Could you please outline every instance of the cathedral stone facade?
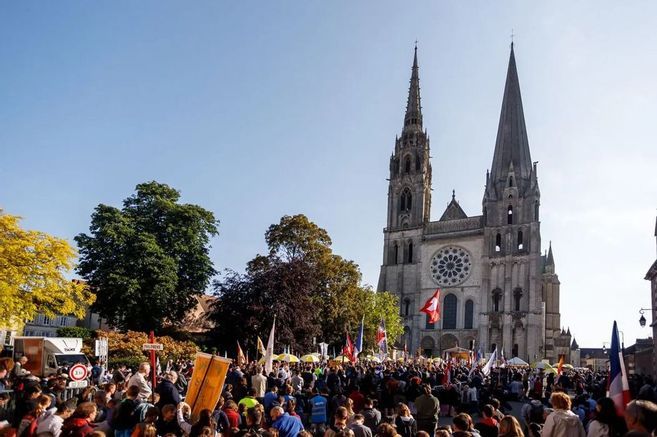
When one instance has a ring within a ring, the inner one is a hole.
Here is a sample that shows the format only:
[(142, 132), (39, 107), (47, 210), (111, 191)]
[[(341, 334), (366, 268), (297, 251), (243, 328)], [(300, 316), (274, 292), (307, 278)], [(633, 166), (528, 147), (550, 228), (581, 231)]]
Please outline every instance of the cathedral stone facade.
[[(420, 350), (425, 355), (436, 355), (455, 345), (488, 353), (496, 348), (508, 357), (517, 356), (531, 362), (545, 358), (556, 361), (562, 355), (569, 361), (571, 335), (561, 328), (559, 305), (560, 282), (556, 273), (552, 248), (544, 255), (541, 250), (540, 215), (540, 195), (536, 165), (531, 159), (513, 47), (510, 56), (500, 118), (491, 167), (487, 173), (481, 215), (468, 216), (460, 206), (454, 195), (439, 220), (431, 221), (432, 170), (429, 138), (423, 122), (416, 47), (413, 63), (406, 111), (401, 135), (395, 140), (394, 151), (390, 159), (387, 222), (384, 232), (384, 251), (378, 289), (394, 292), (399, 298), (405, 334), (399, 343), (412, 351)], [(441, 319), (433, 326), (419, 309), (438, 287), (441, 291), (440, 299)]]

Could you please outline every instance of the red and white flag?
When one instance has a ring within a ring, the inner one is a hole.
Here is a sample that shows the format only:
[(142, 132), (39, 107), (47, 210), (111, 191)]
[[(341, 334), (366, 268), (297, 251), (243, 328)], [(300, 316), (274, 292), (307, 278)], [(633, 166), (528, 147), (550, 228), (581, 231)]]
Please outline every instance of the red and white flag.
[(355, 348), (353, 343), (348, 333), (346, 333), (346, 343), (343, 349), (343, 356), (347, 357), (350, 361), (354, 362), (355, 360)]
[(440, 289), (437, 289), (430, 299), (428, 299), (420, 310), (420, 312), (423, 312), (427, 314), (429, 318), (429, 323), (433, 323), (437, 322), (440, 318)]

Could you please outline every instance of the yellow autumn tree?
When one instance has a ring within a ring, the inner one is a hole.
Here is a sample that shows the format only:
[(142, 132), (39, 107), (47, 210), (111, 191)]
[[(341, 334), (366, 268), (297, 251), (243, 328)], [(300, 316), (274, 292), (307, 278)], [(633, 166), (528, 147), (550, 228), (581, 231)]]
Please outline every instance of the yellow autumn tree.
[(54, 317), (59, 314), (83, 317), (87, 306), (94, 302), (94, 297), (84, 285), (67, 279), (64, 275), (73, 268), (76, 252), (67, 241), (42, 232), (25, 230), (20, 227), (20, 218), (0, 211), (0, 326), (18, 328), (27, 320), (33, 319), (37, 314), (42, 313), (49, 317)]

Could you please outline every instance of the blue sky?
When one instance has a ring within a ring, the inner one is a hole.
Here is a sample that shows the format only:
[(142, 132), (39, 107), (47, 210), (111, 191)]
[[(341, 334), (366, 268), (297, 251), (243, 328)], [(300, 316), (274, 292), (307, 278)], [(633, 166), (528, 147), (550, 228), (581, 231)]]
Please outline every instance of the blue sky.
[(642, 278), (656, 256), (653, 234), (656, 214), (657, 114), (657, 2), (575, 2), (400, 2), (384, 1), (176, 2), (159, 0), (96, 2), (4, 2), (0, 7), (0, 208), (25, 218), (24, 225), (66, 238), (87, 231), (92, 210), (98, 203), (117, 205), (142, 181), (163, 181), (182, 191), (184, 201), (201, 204), (221, 219), (220, 236), (213, 241), (212, 257), (218, 268), (242, 269), (245, 262), (264, 249), (263, 231), (285, 214), (303, 213), (330, 232), (336, 252), (360, 264), (365, 281), (375, 285), (382, 256), (382, 230), (385, 224), (388, 159), (402, 125), (414, 40), (418, 40), (424, 118), (431, 140), (434, 172), (432, 219), (437, 219), (455, 191), (467, 214), (480, 214), (485, 172), (491, 163), (512, 29), (515, 33), (516, 55), (533, 160), (539, 161), (543, 244), (552, 241), (562, 286), (562, 319), (583, 346), (598, 347), (610, 337), (611, 320), (616, 317), (628, 343), (650, 333), (638, 327), (638, 308), (650, 306), (649, 283)]

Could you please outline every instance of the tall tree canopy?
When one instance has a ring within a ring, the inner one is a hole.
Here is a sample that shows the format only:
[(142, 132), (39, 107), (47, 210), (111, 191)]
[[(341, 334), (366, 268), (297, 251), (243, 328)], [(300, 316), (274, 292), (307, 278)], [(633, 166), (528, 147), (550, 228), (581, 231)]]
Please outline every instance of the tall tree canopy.
[(401, 335), (402, 331), (397, 298), (389, 293), (377, 293), (361, 284), (361, 274), (356, 264), (333, 253), (329, 234), (302, 214), (284, 217), (265, 232), (265, 239), (269, 249), (267, 255), (258, 255), (248, 263), (245, 274), (229, 272), (214, 283), (218, 298), (212, 316), (216, 324), (215, 337), (220, 346), (232, 350), (236, 340), (254, 349), (257, 335), (266, 340), (274, 315), (276, 315), (276, 343), (279, 350), (284, 346), (289, 346), (298, 351), (311, 351), (313, 338), (338, 346), (343, 343), (346, 330), (354, 335), (364, 315), (365, 319), (366, 336), (373, 348), (375, 333), (381, 318), (385, 319), (389, 338), (393, 339)]
[(86, 309), (93, 301), (94, 297), (83, 284), (69, 280), (64, 276), (74, 268), (75, 251), (68, 242), (42, 232), (25, 230), (20, 227), (20, 218), (0, 211), (0, 326), (17, 328), (26, 320), (32, 320), (37, 314), (42, 313), (49, 317), (54, 317), (61, 314), (83, 317)]
[(120, 328), (142, 331), (159, 330), (165, 325), (174, 326), (180, 324), (184, 316), (196, 303), (196, 297), (204, 292), (216, 272), (209, 257), (210, 237), (217, 235), (218, 222), (212, 213), (196, 205), (179, 203), (180, 193), (167, 185), (152, 181), (136, 186), (136, 193), (125, 200), (122, 209), (100, 204), (96, 207), (91, 218), (90, 235), (80, 234), (75, 239), (79, 247), (81, 258), (77, 273), (85, 278), (97, 297), (94, 309), (111, 324)]

